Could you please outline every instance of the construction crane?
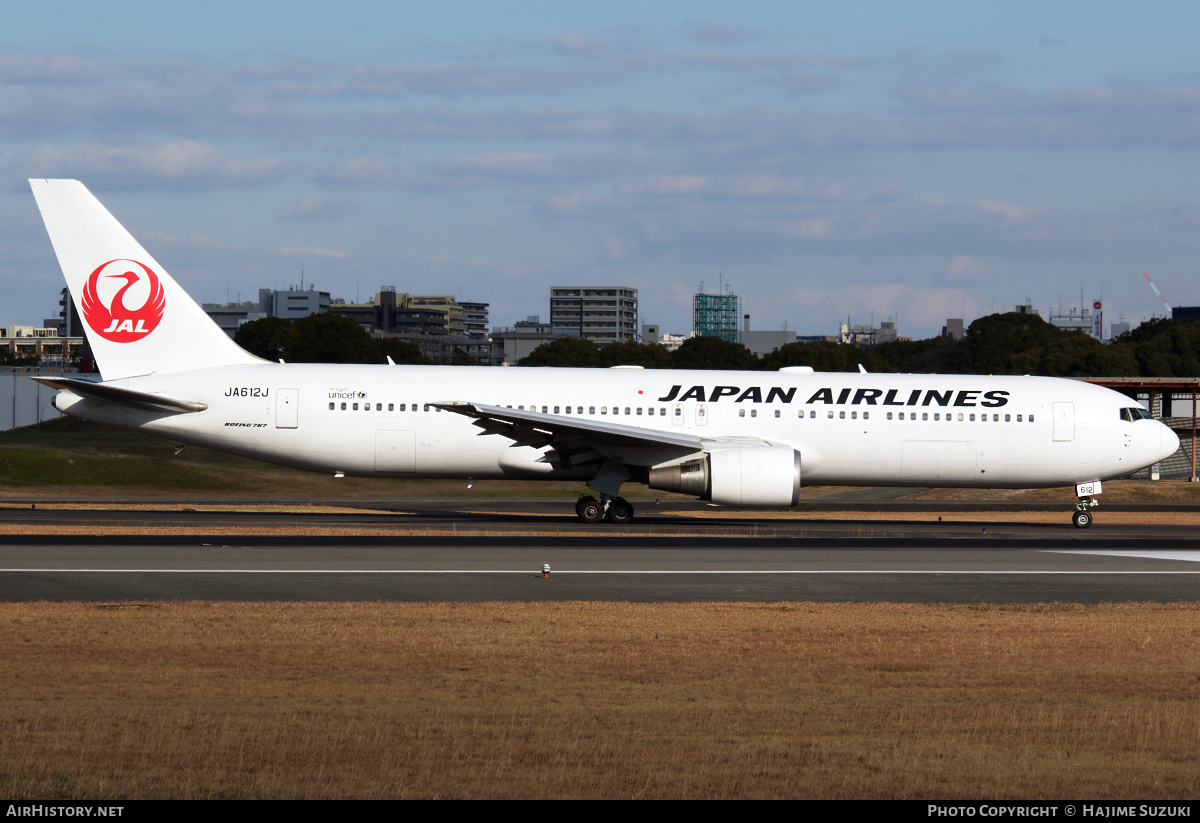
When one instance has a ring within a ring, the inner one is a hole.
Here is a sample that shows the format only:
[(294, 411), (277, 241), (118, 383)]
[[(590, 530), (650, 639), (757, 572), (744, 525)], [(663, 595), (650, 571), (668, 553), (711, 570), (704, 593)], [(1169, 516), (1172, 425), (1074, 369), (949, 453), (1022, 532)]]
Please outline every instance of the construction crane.
[(1152, 289), (1162, 302), (1168, 312), (1168, 316), (1170, 316), (1172, 311), (1171, 307), (1161, 293), (1150, 277), (1148, 273), (1144, 273), (1143, 276), (1149, 284)]

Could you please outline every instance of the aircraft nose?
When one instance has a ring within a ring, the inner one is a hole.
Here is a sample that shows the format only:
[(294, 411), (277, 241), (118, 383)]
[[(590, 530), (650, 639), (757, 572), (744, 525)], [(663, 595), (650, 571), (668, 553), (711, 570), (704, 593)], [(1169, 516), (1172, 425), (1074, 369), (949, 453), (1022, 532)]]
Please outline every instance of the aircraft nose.
[(1164, 424), (1160, 423), (1159, 446), (1159, 461), (1164, 460), (1174, 454), (1180, 448), (1180, 440), (1174, 431)]

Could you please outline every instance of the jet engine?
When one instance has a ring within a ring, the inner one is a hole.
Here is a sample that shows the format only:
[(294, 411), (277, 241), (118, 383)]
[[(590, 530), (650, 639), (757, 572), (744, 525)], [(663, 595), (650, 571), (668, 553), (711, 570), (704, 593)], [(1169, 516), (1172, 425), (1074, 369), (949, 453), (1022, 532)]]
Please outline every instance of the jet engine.
[(801, 480), (801, 457), (799, 452), (787, 446), (753, 446), (718, 450), (704, 454), (701, 458), (670, 465), (650, 468), (648, 479), (648, 488), (693, 495), (723, 505), (745, 507), (788, 507), (797, 505)]

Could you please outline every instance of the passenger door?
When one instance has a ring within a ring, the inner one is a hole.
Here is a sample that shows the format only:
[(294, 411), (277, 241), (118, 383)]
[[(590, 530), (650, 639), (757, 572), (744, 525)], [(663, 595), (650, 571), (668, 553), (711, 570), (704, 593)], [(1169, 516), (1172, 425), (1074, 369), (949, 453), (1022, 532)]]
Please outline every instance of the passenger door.
[(276, 424), (277, 428), (293, 429), (298, 428), (298, 389), (277, 389)]
[(1075, 428), (1074, 404), (1070, 402), (1053, 402), (1053, 440), (1057, 442), (1067, 442), (1074, 440)]

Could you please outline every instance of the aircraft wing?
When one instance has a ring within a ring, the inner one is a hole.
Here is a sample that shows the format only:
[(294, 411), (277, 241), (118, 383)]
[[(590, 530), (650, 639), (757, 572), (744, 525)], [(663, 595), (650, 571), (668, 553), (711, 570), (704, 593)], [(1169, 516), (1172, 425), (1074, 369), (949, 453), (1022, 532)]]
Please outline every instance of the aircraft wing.
[(141, 410), (177, 413), (188, 413), (202, 411), (209, 407), (204, 403), (176, 399), (160, 395), (135, 391), (108, 384), (71, 378), (43, 377), (30, 375), (30, 379), (45, 385), (83, 397), (121, 405)]
[(638, 463), (637, 454), (653, 455), (649, 462), (658, 462), (704, 451), (705, 440), (686, 433), (667, 432), (577, 417), (569, 417), (467, 402), (455, 401), (430, 404), (446, 411), (474, 418), (474, 424), (488, 434), (497, 434), (513, 440), (515, 445), (550, 447), (562, 457), (567, 457), (571, 463), (580, 463), (592, 458), (620, 454), (629, 462)]

